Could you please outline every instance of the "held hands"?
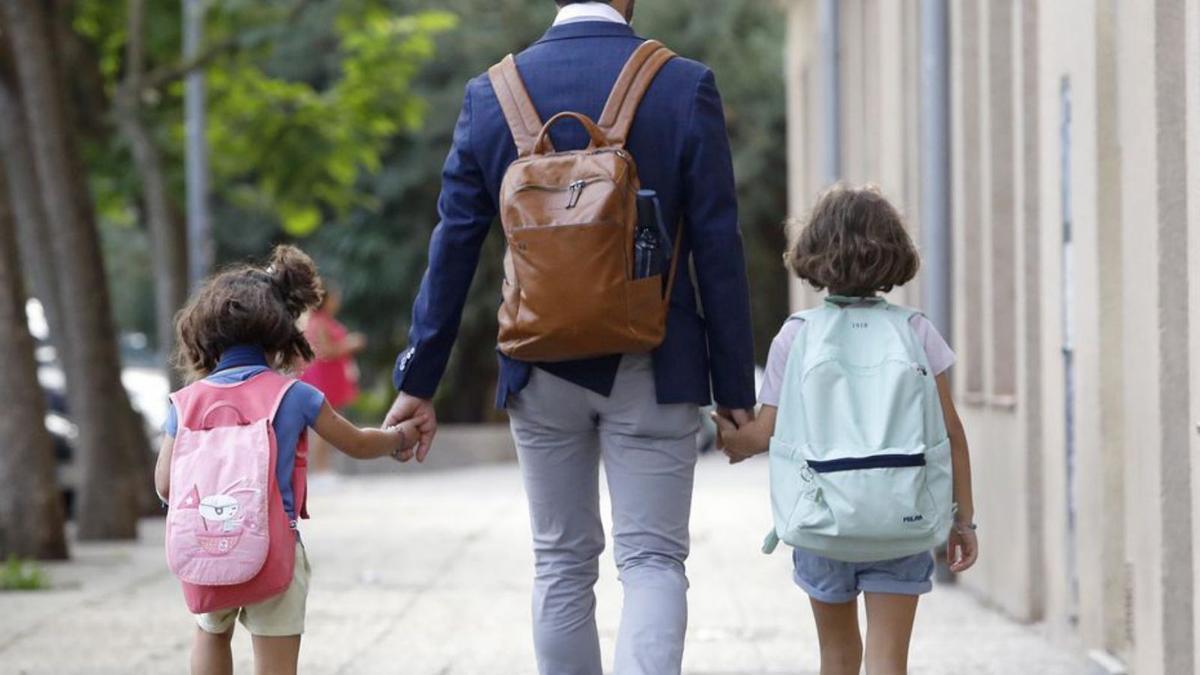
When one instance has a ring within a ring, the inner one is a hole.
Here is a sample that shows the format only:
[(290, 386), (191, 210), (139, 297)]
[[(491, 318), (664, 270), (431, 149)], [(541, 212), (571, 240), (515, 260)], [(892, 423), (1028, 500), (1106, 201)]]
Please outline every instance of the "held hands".
[(756, 448), (745, 428), (754, 421), (754, 411), (744, 409), (728, 409), (720, 407), (710, 415), (717, 428), (716, 447), (725, 453), (731, 464), (739, 463), (750, 457), (762, 452), (764, 448)]
[(418, 462), (423, 462), (428, 454), (437, 431), (437, 422), (436, 413), (431, 401), (400, 392), (393, 403), (385, 418), (383, 426), (386, 430), (410, 422), (417, 434), (418, 438), (415, 444), (409, 444), (393, 455), (398, 461), (407, 462), (415, 456)]
[(393, 426), (386, 427), (382, 430), (393, 439), (394, 447), (390, 454), (394, 459), (403, 462), (412, 457), (415, 449), (420, 440), (420, 431), (416, 420), (410, 419)]

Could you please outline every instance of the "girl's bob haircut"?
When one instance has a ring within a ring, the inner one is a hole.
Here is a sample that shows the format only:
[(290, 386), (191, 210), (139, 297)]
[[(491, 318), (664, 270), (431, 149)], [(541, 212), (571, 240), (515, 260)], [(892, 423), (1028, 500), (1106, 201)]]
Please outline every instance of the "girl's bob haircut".
[(912, 280), (920, 267), (919, 255), (896, 210), (875, 186), (853, 187), (838, 183), (822, 193), (803, 228), (794, 234), (784, 259), (786, 265), (800, 278), (818, 290), (827, 289), (834, 294), (857, 297), (864, 297), (887, 292)]

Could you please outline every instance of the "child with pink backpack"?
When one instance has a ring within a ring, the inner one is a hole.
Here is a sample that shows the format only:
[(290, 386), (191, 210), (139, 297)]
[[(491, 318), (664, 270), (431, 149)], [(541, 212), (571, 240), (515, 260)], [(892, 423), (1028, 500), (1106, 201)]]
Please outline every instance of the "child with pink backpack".
[(417, 442), (419, 420), (410, 420), (390, 429), (358, 429), (333, 410), (318, 390), (283, 374), (314, 358), (296, 319), (320, 302), (324, 290), (311, 258), (292, 246), (278, 246), (266, 267), (239, 265), (210, 278), (177, 316), (178, 363), (194, 381), (174, 395), (155, 472), (156, 490), (167, 505), (166, 545), (169, 568), (181, 579), (185, 599), (198, 624), (191, 659), (192, 673), (232, 673), (231, 637), (237, 619), (252, 633), (257, 672), (296, 673), (310, 570), (297, 525), (298, 519), (306, 517), (306, 432), (308, 428), (351, 457), (363, 459), (390, 455), (405, 459)]

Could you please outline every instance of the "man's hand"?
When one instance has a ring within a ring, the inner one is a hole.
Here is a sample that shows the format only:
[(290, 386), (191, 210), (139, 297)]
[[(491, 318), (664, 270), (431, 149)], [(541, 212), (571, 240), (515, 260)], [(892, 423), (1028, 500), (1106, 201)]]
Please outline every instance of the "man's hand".
[[(719, 406), (716, 409), (716, 415), (733, 423), (735, 427), (740, 428), (754, 419), (754, 411), (745, 409), (730, 409)], [(725, 450), (724, 441), (719, 433), (716, 440), (716, 445), (717, 449)]]
[(437, 431), (437, 417), (431, 401), (400, 392), (388, 412), (383, 425), (386, 430), (410, 419), (415, 423), (420, 435), (418, 446), (404, 450), (396, 458), (403, 462), (407, 461), (415, 456), (418, 462), (423, 462), (428, 454)]
[(730, 464), (735, 464), (747, 459), (749, 455), (744, 455), (736, 448), (740, 445), (738, 441), (738, 427), (728, 418), (714, 411), (711, 415), (713, 421), (717, 428), (716, 445), (729, 459)]

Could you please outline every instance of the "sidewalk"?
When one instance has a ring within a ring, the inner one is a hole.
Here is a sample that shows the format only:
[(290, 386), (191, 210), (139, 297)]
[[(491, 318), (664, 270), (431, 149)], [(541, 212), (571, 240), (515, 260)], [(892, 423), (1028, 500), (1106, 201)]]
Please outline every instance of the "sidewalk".
[[(301, 666), (302, 673), (400, 673), (418, 675), (516, 675), (535, 672), (528, 626), (531, 568), (526, 511), (516, 465), (503, 464), (450, 471), (347, 478), (310, 496), (313, 519), (303, 525), (314, 573)], [(0, 673), (185, 673), (192, 626), (174, 580), (164, 568), (161, 521), (146, 521), (139, 544), (75, 545), (73, 562), (49, 566), (56, 590), (41, 593), (0, 595)], [(815, 633), (805, 596), (790, 584), (788, 555), (763, 556), (756, 551), (768, 521), (765, 461), (730, 468), (710, 456), (699, 463), (693, 522), (691, 617), (684, 671), (694, 675), (816, 674), (818, 661)], [(1083, 661), (1044, 642), (1035, 628), (1018, 625), (980, 606), (962, 590), (942, 586), (921, 602), (911, 660), (913, 674), (1076, 674), (1084, 671)], [(599, 589), (599, 619), (606, 660), (611, 654), (619, 613), (620, 591), (610, 557), (605, 557)], [(234, 648), (239, 672), (249, 672), (250, 642), (240, 626)]]

